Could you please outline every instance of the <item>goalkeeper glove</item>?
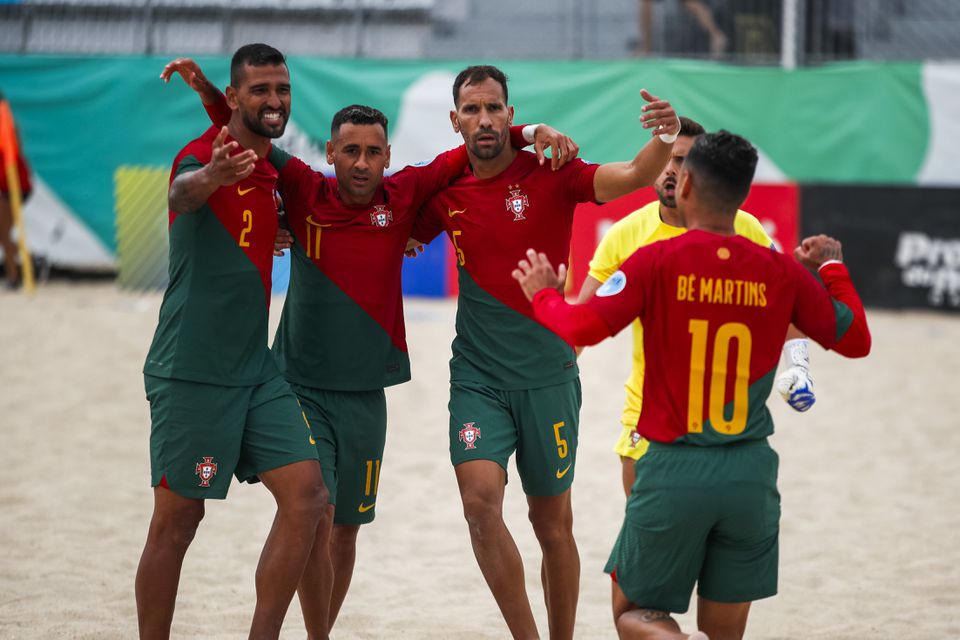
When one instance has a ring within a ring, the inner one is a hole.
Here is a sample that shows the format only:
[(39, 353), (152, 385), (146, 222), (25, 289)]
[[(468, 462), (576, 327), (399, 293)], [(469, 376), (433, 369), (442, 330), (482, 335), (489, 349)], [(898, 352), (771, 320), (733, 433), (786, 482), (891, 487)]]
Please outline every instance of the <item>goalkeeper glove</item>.
[(804, 338), (790, 340), (785, 343), (783, 349), (785, 363), (787, 367), (776, 379), (776, 388), (787, 403), (798, 412), (803, 412), (809, 409), (816, 401), (812, 380), (810, 376), (809, 367), (808, 340)]

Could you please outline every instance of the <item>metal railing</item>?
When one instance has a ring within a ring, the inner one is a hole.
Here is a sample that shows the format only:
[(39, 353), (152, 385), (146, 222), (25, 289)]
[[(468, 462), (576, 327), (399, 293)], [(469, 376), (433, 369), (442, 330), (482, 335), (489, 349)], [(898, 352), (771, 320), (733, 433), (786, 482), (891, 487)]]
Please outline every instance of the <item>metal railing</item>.
[(290, 54), (388, 58), (447, 58), (620, 59), (635, 56), (703, 58), (743, 64), (804, 65), (851, 59), (891, 60), (960, 58), (960, 0), (523, 0), (204, 0), (26, 0), (0, 3), (0, 51), (9, 53), (148, 54), (228, 54), (245, 41), (266, 41)]

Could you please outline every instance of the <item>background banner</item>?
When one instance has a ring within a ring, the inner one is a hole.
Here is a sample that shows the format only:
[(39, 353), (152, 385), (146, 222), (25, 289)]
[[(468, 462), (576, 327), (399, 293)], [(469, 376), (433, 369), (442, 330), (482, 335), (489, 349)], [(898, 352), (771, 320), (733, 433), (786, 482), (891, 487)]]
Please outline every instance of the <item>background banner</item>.
[[(523, 61), (497, 63), (510, 75), (510, 103), (516, 106), (516, 122), (546, 122), (572, 136), (580, 144), (583, 159), (599, 162), (630, 159), (649, 136), (638, 124), (641, 87), (671, 100), (678, 112), (699, 120), (708, 130), (725, 128), (748, 137), (762, 152), (757, 183), (787, 183), (960, 186), (960, 147), (950, 142), (950, 132), (960, 131), (960, 65), (928, 63), (844, 63), (810, 69), (748, 68), (693, 61), (628, 60), (563, 62)], [(138, 197), (136, 179), (166, 173), (177, 151), (209, 125), (197, 97), (177, 78), (168, 87), (157, 78), (167, 57), (135, 56), (96, 57), (0, 55), (0, 87), (13, 107), (25, 151), (35, 171), (35, 193), (25, 210), (31, 249), (56, 266), (91, 269), (117, 269), (118, 242), (134, 248), (163, 240), (135, 238), (137, 234), (164, 228), (152, 220), (133, 221), (139, 216), (162, 216), (164, 205), (152, 181)], [(322, 170), (327, 170), (323, 150), (333, 112), (349, 103), (367, 103), (381, 109), (390, 120), (393, 169), (425, 160), (461, 142), (448, 123), (453, 77), (468, 61), (424, 62), (290, 57), (294, 103), (287, 132), (279, 144)], [(450, 282), (414, 282), (427, 275), (436, 279), (439, 270), (410, 266), (409, 290), (424, 293), (450, 290)], [(228, 81), (227, 57), (197, 58), (209, 77), (222, 88)], [(771, 220), (793, 206), (788, 188), (785, 202), (769, 198), (752, 212)], [(137, 258), (137, 248), (119, 254), (122, 262)], [(856, 211), (832, 209), (834, 216), (856, 215)], [(773, 223), (796, 225), (796, 220)]]
[(917, 307), (960, 312), (960, 190), (938, 188), (833, 186), (829, 185), (808, 185), (801, 191), (803, 234), (824, 233), (843, 241), (843, 256), (865, 304), (886, 307)]

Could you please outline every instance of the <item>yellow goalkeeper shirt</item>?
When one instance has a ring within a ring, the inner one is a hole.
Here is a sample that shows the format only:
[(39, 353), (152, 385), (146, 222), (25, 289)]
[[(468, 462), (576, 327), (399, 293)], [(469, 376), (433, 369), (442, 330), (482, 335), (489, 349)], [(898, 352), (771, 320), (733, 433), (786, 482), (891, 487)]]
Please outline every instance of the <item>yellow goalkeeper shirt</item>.
[[(621, 264), (641, 247), (683, 234), (686, 229), (665, 224), (660, 217), (660, 201), (656, 200), (629, 214), (613, 225), (601, 240), (589, 265), (589, 275), (602, 283), (620, 268)], [(633, 321), (633, 363), (631, 375), (625, 384), (626, 398), (621, 421), (624, 426), (636, 427), (641, 408), (644, 370), (643, 329), (639, 319)], [(763, 246), (774, 246), (772, 241), (756, 217), (738, 209), (735, 220), (736, 233)]]

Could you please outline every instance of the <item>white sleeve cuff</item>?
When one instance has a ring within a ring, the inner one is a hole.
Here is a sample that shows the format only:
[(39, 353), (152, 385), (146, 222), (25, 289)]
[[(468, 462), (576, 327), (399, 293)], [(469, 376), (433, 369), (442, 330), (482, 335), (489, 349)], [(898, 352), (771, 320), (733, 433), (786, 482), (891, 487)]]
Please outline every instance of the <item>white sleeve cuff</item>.
[(678, 116), (677, 120), (678, 124), (678, 128), (677, 133), (673, 134), (659, 134), (660, 140), (667, 144), (671, 144), (675, 142), (679, 135), (682, 125)]
[(540, 124), (530, 124), (523, 127), (522, 131), (522, 135), (525, 141), (531, 144), (535, 142), (536, 131)]
[(828, 260), (820, 265), (818, 268), (818, 271), (828, 265), (835, 264), (843, 264), (841, 260)]

